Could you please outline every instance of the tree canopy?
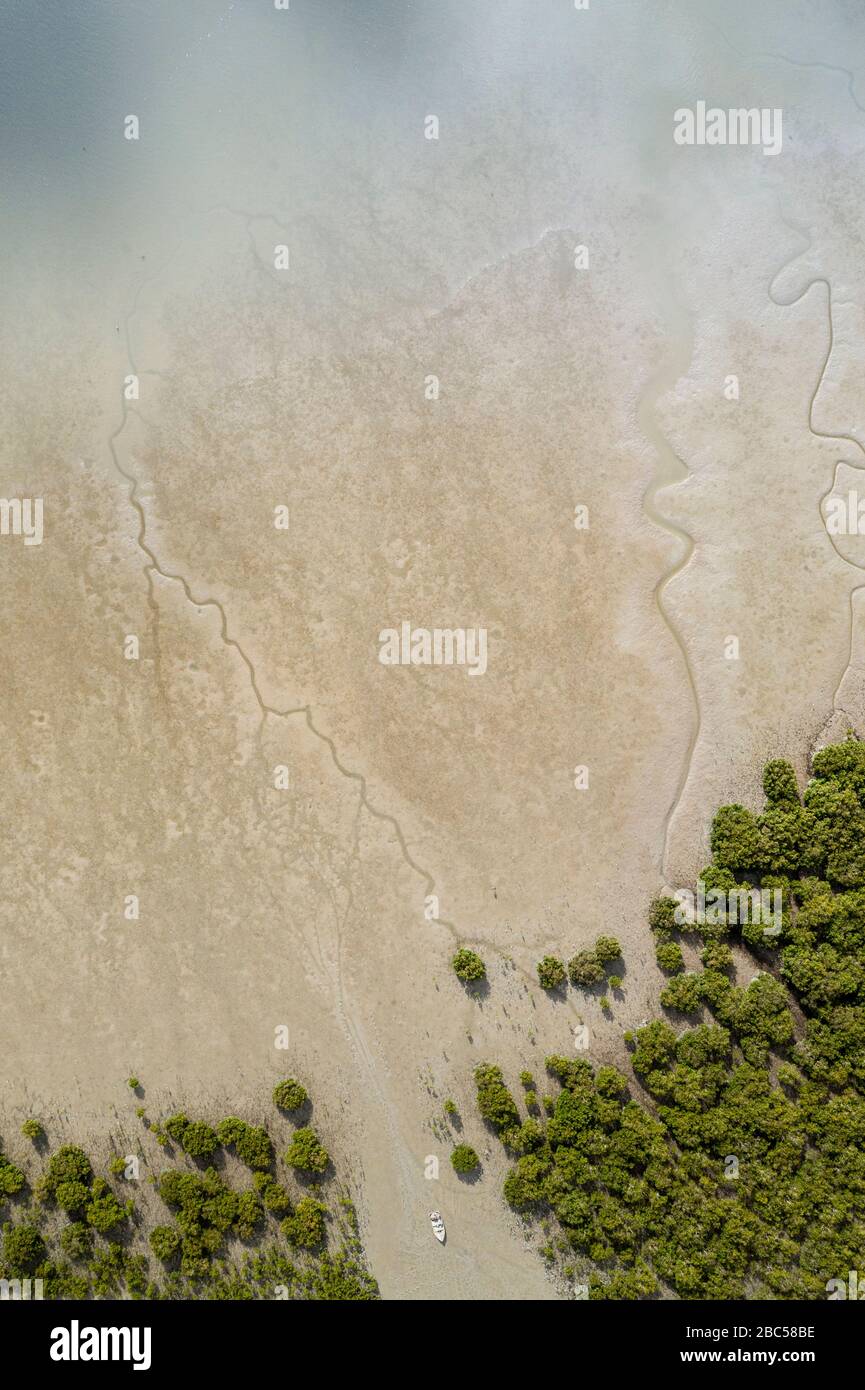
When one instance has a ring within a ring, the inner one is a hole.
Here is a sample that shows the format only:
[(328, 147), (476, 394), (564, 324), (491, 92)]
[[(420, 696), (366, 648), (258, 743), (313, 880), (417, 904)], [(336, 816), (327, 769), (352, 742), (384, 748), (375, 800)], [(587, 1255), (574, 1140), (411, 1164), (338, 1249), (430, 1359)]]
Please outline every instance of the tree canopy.
[[(701, 874), (705, 887), (728, 894), (779, 890), (783, 907), (778, 930), (739, 912), (735, 898), (709, 921), (678, 924), (675, 898), (656, 899), (647, 914), (660, 966), (670, 974), (659, 995), (662, 1015), (627, 1036), (632, 1076), (576, 1058), (549, 1057), (546, 1068), (561, 1086), (545, 1120), (522, 1120), (499, 1067), (486, 1063), (476, 1070), (479, 1109), (516, 1159), (504, 1182), (505, 1198), (529, 1219), (556, 1217), (567, 1258), (587, 1261), (591, 1298), (644, 1298), (665, 1290), (690, 1299), (811, 1299), (825, 1297), (827, 1281), (860, 1266), (865, 1240), (865, 745), (852, 738), (818, 752), (802, 798), (790, 763), (775, 759), (764, 770), (765, 807), (758, 813), (736, 803), (718, 808), (711, 828), (712, 863)], [(568, 963), (572, 982), (594, 984), (615, 942), (599, 944)], [(686, 970), (677, 935), (702, 938), (701, 970)], [(735, 984), (749, 958), (751, 978)]]

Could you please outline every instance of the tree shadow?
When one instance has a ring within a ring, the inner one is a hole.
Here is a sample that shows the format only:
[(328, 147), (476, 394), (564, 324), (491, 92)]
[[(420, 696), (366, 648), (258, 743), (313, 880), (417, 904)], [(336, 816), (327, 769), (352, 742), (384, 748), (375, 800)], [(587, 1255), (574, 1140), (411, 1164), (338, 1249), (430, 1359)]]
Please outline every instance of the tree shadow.
[(568, 1002), (568, 983), (566, 978), (561, 983), (551, 988), (544, 988), (544, 996), (554, 1004), (559, 1006)]
[(489, 997), (491, 990), (489, 982), (485, 975), (482, 979), (474, 981), (460, 981), (466, 994), (480, 1003), (484, 1002)]

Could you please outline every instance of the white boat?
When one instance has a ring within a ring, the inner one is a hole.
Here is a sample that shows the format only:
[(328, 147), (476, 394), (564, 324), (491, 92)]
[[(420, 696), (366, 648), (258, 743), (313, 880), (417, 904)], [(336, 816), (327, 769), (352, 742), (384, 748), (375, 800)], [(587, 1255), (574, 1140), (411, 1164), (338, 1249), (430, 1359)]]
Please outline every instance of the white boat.
[(445, 1226), (440, 1214), (436, 1211), (430, 1212), (430, 1219), (433, 1231), (437, 1239), (440, 1243), (444, 1243), (446, 1238), (446, 1231)]

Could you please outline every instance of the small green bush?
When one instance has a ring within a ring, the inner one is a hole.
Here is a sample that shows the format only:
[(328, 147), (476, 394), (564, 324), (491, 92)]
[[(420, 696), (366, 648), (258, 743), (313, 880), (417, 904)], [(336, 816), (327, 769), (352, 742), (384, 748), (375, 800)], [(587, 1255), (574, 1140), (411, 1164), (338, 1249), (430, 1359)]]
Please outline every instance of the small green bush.
[(88, 1158), (82, 1149), (76, 1146), (67, 1145), (60, 1148), (50, 1158), (43, 1179), (45, 1190), (53, 1195), (59, 1185), (65, 1182), (77, 1182), (88, 1185), (92, 1178), (92, 1167)]
[(87, 1203), (90, 1197), (89, 1188), (79, 1181), (69, 1181), (58, 1184), (54, 1194), (57, 1203), (64, 1211), (73, 1211), (81, 1208)]
[(519, 1113), (516, 1103), (504, 1083), (500, 1067), (487, 1064), (481, 1064), (476, 1067), (474, 1075), (477, 1087), (478, 1104), (482, 1117), (501, 1131), (507, 1130), (519, 1124)]
[(178, 1252), (181, 1246), (181, 1235), (174, 1226), (156, 1226), (149, 1235), (149, 1244), (157, 1258), (164, 1262), (170, 1261)]
[(652, 903), (649, 910), (649, 925), (658, 944), (670, 940), (673, 932), (677, 930), (676, 913), (680, 905), (674, 897), (658, 897)]
[(311, 1249), (321, 1244), (325, 1236), (325, 1217), (328, 1209), (314, 1198), (304, 1197), (298, 1202), (293, 1214), (281, 1222), (280, 1229), (292, 1247)]
[(257, 1193), (253, 1190), (247, 1190), (236, 1195), (237, 1210), (233, 1225), (233, 1230), (238, 1237), (244, 1240), (251, 1240), (264, 1221), (264, 1212)]
[(263, 1202), (265, 1209), (276, 1214), (286, 1214), (291, 1212), (292, 1208), (291, 1198), (285, 1188), (274, 1179), (271, 1174), (259, 1171), (255, 1173), (253, 1180), (254, 1187)]
[(603, 964), (595, 951), (589, 950), (584, 950), (577, 953), (568, 963), (568, 973), (571, 984), (575, 986), (589, 987), (599, 982), (604, 976)]
[(284, 1157), (287, 1164), (303, 1171), (322, 1173), (328, 1168), (329, 1156), (312, 1128), (306, 1127), (296, 1130), (291, 1144)]
[(451, 1156), (451, 1162), (455, 1171), (460, 1174), (467, 1174), (474, 1171), (479, 1166), (479, 1158), (474, 1149), (469, 1144), (460, 1144), (453, 1149)]
[(184, 1135), (190, 1124), (189, 1118), (182, 1112), (168, 1118), (164, 1121), (163, 1128), (166, 1133), (177, 1143), (182, 1145)]
[(684, 971), (684, 957), (680, 946), (674, 942), (666, 942), (656, 946), (656, 961), (660, 968), (668, 974), (676, 974)]
[(273, 1146), (267, 1131), (262, 1127), (247, 1125), (244, 1131), (235, 1142), (235, 1150), (237, 1155), (245, 1165), (252, 1169), (263, 1170), (269, 1168), (274, 1158)]
[(541, 986), (546, 990), (553, 990), (558, 988), (565, 982), (566, 974), (564, 963), (557, 958), (546, 956), (537, 964), (538, 978)]
[(184, 1151), (194, 1157), (210, 1157), (219, 1145), (219, 1139), (215, 1130), (205, 1122), (198, 1121), (187, 1124), (180, 1141)]
[(697, 1012), (701, 1008), (702, 998), (700, 976), (692, 972), (675, 976), (670, 980), (660, 995), (660, 1003), (665, 1008), (670, 1008), (688, 1014)]
[(467, 983), (475, 982), (484, 978), (486, 973), (484, 962), (476, 953), (466, 948), (461, 948), (455, 954), (452, 961), (453, 969), (460, 980)]
[(45, 1243), (38, 1229), (32, 1225), (7, 1222), (4, 1227), (3, 1256), (13, 1278), (32, 1273), (37, 1265), (45, 1258), (46, 1250)]
[(0, 1153), (0, 1198), (14, 1195), (22, 1189), (26, 1181), (24, 1172)]
[(764, 768), (762, 782), (764, 793), (770, 803), (789, 807), (799, 805), (799, 791), (795, 772), (789, 761), (778, 759), (767, 763)]
[(620, 945), (616, 938), (610, 937), (602, 936), (597, 939), (595, 946), (595, 953), (600, 961), (604, 964), (606, 964), (613, 960), (620, 958), (622, 953)]
[(121, 1205), (113, 1192), (104, 1180), (97, 1178), (93, 1183), (91, 1199), (86, 1208), (85, 1215), (87, 1222), (100, 1234), (104, 1235), (125, 1220), (128, 1214), (126, 1209)]
[(63, 1228), (60, 1238), (61, 1250), (71, 1259), (77, 1261), (85, 1261), (89, 1259), (93, 1248), (93, 1234), (91, 1230), (84, 1222), (74, 1221)]
[(242, 1138), (248, 1127), (246, 1122), (236, 1117), (228, 1117), (219, 1122), (216, 1128), (217, 1135), (220, 1143), (227, 1147), (232, 1147)]
[(729, 970), (733, 964), (733, 957), (731, 948), (725, 943), (720, 941), (710, 941), (705, 945), (700, 957), (702, 963), (708, 970), (721, 971)]
[(308, 1096), (306, 1089), (295, 1079), (290, 1078), (280, 1082), (273, 1090), (273, 1100), (277, 1107), (289, 1112), (299, 1110), (307, 1102)]

